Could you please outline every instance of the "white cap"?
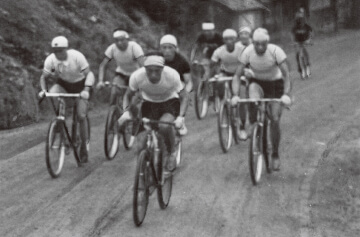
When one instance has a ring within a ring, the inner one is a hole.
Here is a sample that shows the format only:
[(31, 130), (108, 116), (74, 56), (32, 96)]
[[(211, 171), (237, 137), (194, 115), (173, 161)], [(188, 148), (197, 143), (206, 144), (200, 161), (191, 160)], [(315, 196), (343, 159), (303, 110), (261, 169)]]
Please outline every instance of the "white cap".
[(254, 32), (253, 36), (253, 40), (256, 41), (270, 41), (270, 37), (268, 31), (264, 28), (257, 28)]
[(202, 30), (214, 30), (215, 28), (215, 27), (214, 23), (208, 22), (204, 22), (206, 23), (202, 23)]
[(228, 38), (232, 37), (237, 38), (237, 32), (235, 30), (231, 29), (226, 29), (223, 33), (222, 37), (224, 38)]
[(54, 48), (67, 48), (68, 46), (68, 41), (66, 37), (62, 36), (58, 36), (54, 38), (53, 39), (51, 43), (51, 47)]
[(129, 38), (129, 34), (125, 31), (121, 30), (116, 30), (115, 32), (114, 30), (113, 37), (114, 38), (124, 38), (128, 39)]
[(250, 27), (246, 26), (244, 26), (239, 29), (239, 33), (246, 32), (250, 34), (251, 34), (251, 30), (252, 31)]
[(161, 38), (160, 43), (160, 45), (166, 44), (170, 44), (176, 47), (178, 46), (176, 37), (170, 34), (166, 34), (168, 35), (165, 35)]

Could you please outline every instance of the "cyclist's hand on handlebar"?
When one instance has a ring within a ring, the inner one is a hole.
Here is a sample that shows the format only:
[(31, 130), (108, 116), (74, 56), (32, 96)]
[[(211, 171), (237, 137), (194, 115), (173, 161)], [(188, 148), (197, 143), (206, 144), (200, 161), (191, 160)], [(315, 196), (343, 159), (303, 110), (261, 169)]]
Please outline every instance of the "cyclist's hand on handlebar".
[(240, 99), (240, 97), (238, 96), (233, 96), (231, 100), (231, 104), (232, 106), (236, 106), (238, 102)]
[(41, 90), (38, 95), (40, 99), (41, 97), (41, 99), (44, 98), (47, 91), (45, 90)]
[(284, 94), (281, 98), (282, 103), (286, 106), (290, 106), (292, 104), (292, 100), (289, 95)]
[(105, 82), (99, 81), (96, 86), (96, 89), (99, 90), (103, 88), (104, 88), (105, 84), (103, 83)]
[(178, 116), (174, 122), (176, 128), (179, 129), (183, 127), (184, 123), (184, 117), (180, 116)]
[(85, 90), (84, 90), (80, 92), (80, 96), (81, 98), (86, 100), (89, 99), (90, 95), (89, 91)]

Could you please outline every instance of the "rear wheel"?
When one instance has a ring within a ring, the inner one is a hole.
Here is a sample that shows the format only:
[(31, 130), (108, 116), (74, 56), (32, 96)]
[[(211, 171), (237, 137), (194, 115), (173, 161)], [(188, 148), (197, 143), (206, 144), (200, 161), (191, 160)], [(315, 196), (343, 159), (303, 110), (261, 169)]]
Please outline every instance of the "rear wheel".
[(222, 102), (224, 103), (221, 103), (220, 110), (218, 116), (218, 131), (220, 144), (223, 151), (225, 154), (230, 149), (232, 142), (233, 134), (231, 124), (230, 112), (229, 109), (230, 109), (226, 102)]
[(259, 183), (261, 176), (262, 172), (263, 158), (263, 140), (262, 127), (258, 124), (256, 124), (253, 131), (250, 142), (249, 151), (249, 162), (250, 174), (253, 185), (257, 185)]
[(195, 109), (197, 117), (200, 120), (204, 118), (205, 118), (206, 115), (208, 110), (208, 92), (206, 86), (207, 88), (207, 82), (204, 81), (200, 81), (197, 90), (195, 94)]
[(60, 174), (64, 163), (65, 151), (65, 140), (63, 128), (64, 124), (64, 121), (58, 120), (53, 120), (50, 124), (47, 137), (46, 144), (46, 161), (47, 169), (52, 178), (57, 178)]
[(165, 144), (164, 144), (162, 139), (159, 139), (160, 154), (159, 157), (158, 161), (154, 161), (154, 166), (157, 167), (157, 175), (159, 183), (157, 191), (158, 202), (161, 209), (165, 209), (168, 205), (169, 204), (172, 190), (172, 173), (170, 172), (166, 172), (165, 174), (164, 163), (166, 164), (165, 160)]
[(119, 139), (120, 139), (118, 131), (118, 125), (117, 121), (120, 116), (120, 112), (118, 107), (114, 105), (110, 107), (107, 118), (105, 127), (104, 142), (104, 147), (106, 158), (109, 160), (113, 160), (116, 155), (118, 151), (119, 147)]
[(149, 196), (148, 181), (148, 174), (147, 165), (148, 153), (146, 150), (142, 150), (144, 151), (141, 151), (138, 159), (136, 169), (134, 186), (133, 205), (133, 219), (136, 226), (140, 226), (142, 223), (145, 217), (147, 209)]

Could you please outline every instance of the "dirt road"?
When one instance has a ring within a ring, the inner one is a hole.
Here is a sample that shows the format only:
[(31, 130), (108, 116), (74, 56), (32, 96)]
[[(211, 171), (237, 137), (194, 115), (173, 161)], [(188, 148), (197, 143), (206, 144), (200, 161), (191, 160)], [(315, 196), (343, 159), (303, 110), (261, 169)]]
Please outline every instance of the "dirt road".
[[(106, 161), (103, 152), (103, 130), (105, 118), (98, 115), (93, 120), (90, 164), (77, 169), (71, 156), (66, 160), (61, 177), (55, 180), (51, 179), (47, 172), (44, 159), (44, 138), (47, 126), (38, 126), (1, 133), (0, 176), (0, 236), (196, 236), (288, 236), (360, 236), (360, 164), (359, 160), (360, 132), (359, 126), (360, 74), (360, 32), (342, 32), (341, 35), (319, 39), (310, 49), (314, 75), (310, 81), (296, 80), (294, 86), (295, 103), (291, 111), (285, 111), (282, 121), (283, 133), (281, 151), (282, 164), (281, 171), (264, 176), (259, 186), (254, 187), (250, 179), (247, 160), (247, 142), (233, 147), (227, 155), (222, 154), (219, 144), (216, 127), (216, 118), (213, 112), (203, 121), (196, 120), (192, 107), (187, 120), (189, 134), (184, 140), (183, 162), (174, 179), (173, 190), (169, 207), (164, 211), (158, 207), (155, 194), (151, 198), (146, 218), (140, 229), (134, 226), (132, 218), (132, 190), (135, 167), (134, 152), (123, 152), (112, 161)], [(293, 66), (292, 78), (299, 77)], [(289, 57), (294, 65), (294, 54), (289, 52)]]

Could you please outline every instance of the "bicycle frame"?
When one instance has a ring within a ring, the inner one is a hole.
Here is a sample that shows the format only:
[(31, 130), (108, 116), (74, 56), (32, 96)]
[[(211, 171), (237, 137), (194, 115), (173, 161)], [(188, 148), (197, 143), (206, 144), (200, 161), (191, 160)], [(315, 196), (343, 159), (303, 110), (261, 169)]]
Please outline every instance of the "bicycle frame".
[[(77, 161), (78, 166), (81, 163), (79, 155), (76, 150), (74, 144), (74, 140), (72, 139), (76, 139), (76, 138), (72, 136), (76, 133), (77, 125), (77, 118), (76, 107), (77, 105), (75, 104), (73, 111), (72, 131), (72, 135), (71, 136), (65, 122), (65, 117), (59, 114), (60, 110), (56, 111), (55, 105), (52, 103), (53, 108), (58, 120), (62, 121), (63, 127), (66, 137), (74, 152), (76, 161)], [(78, 93), (45, 93), (45, 97), (54, 98), (80, 98), (80, 94)]]

